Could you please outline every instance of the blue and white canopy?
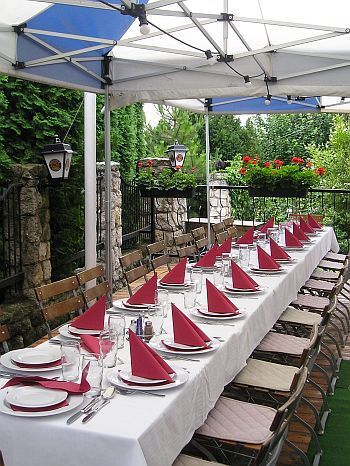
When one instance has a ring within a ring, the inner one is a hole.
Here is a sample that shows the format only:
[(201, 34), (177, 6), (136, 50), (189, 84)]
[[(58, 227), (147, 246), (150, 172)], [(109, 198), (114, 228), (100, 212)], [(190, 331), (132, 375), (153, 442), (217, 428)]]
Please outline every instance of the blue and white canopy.
[[(271, 109), (284, 110), (282, 101), (289, 94), (295, 104), (286, 107), (288, 111), (314, 104), (308, 98), (320, 96), (350, 97), (350, 2), (346, 0), (335, 0), (331, 3), (317, 0), (295, 0), (291, 3), (277, 0), (156, 0), (133, 2), (125, 0), (2, 0), (0, 18), (0, 73), (16, 76), (45, 83), (95, 92), (103, 92), (107, 83), (112, 96), (111, 104), (116, 107), (138, 101), (149, 102), (184, 99), (223, 98), (236, 101), (235, 108), (239, 98), (272, 96)], [(254, 101), (240, 99), (240, 113), (258, 112), (262, 98)], [(220, 106), (214, 99), (212, 111), (229, 111), (230, 103)], [(148, 23), (150, 30), (145, 36), (140, 33), (139, 24)]]

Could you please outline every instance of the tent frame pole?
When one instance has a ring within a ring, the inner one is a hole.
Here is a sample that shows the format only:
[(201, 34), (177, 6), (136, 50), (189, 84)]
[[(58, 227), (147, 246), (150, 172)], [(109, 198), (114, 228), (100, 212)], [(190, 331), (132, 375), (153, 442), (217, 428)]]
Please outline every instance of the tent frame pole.
[(209, 244), (209, 248), (212, 244), (211, 239), (211, 224), (210, 219), (211, 221), (210, 210), (210, 148), (209, 125), (209, 115), (207, 110), (205, 117), (205, 133), (206, 155), (206, 186), (207, 208), (207, 223), (208, 221), (207, 229), (207, 233)]
[(105, 253), (106, 275), (107, 281), (109, 282), (110, 290), (113, 290), (113, 272), (112, 261), (111, 238), (111, 149), (110, 126), (110, 88), (108, 84), (105, 87), (105, 100), (104, 104), (105, 108), (104, 115), (104, 138), (105, 160), (105, 200), (104, 204), (105, 222)]

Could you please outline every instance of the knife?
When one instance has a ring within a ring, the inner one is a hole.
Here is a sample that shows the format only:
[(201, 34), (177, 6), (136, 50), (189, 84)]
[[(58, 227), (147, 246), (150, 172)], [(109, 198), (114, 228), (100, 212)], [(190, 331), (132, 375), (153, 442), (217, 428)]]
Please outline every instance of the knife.
[(82, 419), (82, 423), (86, 423), (90, 420), (104, 407), (108, 404), (110, 403), (110, 401), (109, 399), (105, 399), (101, 404), (97, 405)]
[(67, 424), (71, 424), (84, 414), (85, 414), (98, 403), (101, 399), (100, 397), (97, 398), (92, 400), (86, 405), (76, 413), (68, 418), (66, 421)]

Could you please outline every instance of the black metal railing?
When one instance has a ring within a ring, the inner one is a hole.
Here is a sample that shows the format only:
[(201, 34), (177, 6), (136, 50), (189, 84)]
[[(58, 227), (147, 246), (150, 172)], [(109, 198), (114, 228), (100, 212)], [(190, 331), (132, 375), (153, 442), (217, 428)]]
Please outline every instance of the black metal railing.
[(22, 248), (21, 215), (20, 192), (21, 188), (20, 184), (15, 183), (5, 188), (0, 188), (0, 301), (4, 299), (6, 293), (17, 292), (24, 276), (22, 269)]
[(151, 225), (153, 216), (153, 206), (151, 198), (145, 197), (141, 197), (138, 188), (134, 182), (127, 182), (121, 179), (122, 207), (122, 249), (128, 249), (133, 247), (140, 243), (151, 241)]
[[(219, 204), (223, 198), (222, 193), (223, 190), (228, 190), (230, 194), (232, 213), (232, 217), (240, 221), (249, 220), (260, 222), (264, 221), (269, 217), (274, 216), (277, 222), (285, 220), (289, 213), (301, 213), (312, 212), (323, 215), (325, 223), (333, 226), (339, 242), (342, 251), (348, 251), (350, 246), (350, 214), (349, 210), (350, 202), (350, 190), (344, 189), (332, 189), (314, 188), (309, 190), (306, 198), (249, 197), (248, 186), (231, 186), (221, 185), (210, 188), (217, 190), (216, 200), (219, 197)], [(199, 185), (197, 188), (197, 199), (189, 204), (190, 217), (198, 217), (207, 219), (206, 193), (206, 185)], [(219, 213), (218, 218), (213, 220), (220, 221), (225, 220), (220, 214), (220, 209), (216, 209)]]

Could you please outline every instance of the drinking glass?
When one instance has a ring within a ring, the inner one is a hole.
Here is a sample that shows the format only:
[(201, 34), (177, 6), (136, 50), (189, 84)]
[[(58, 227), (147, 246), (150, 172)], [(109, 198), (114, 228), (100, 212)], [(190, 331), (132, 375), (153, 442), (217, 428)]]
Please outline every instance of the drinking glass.
[(200, 270), (192, 269), (191, 274), (191, 281), (195, 283), (196, 285), (196, 291), (199, 295), (202, 291), (203, 275), (203, 274), (202, 270)]
[(118, 342), (118, 336), (117, 331), (110, 329), (100, 332), (99, 337), (99, 341), (100, 353), (103, 359), (103, 366), (107, 368), (115, 367), (117, 362)]
[(65, 341), (61, 342), (60, 349), (61, 349), (62, 371), (62, 381), (75, 381), (79, 379), (80, 373), (80, 343), (76, 341)]
[(242, 268), (246, 268), (249, 266), (250, 258), (250, 251), (248, 245), (247, 245), (244, 244), (239, 246), (239, 261)]
[(224, 279), (223, 268), (221, 265), (221, 267), (214, 271), (213, 277), (214, 283), (215, 286), (218, 287), (222, 286), (224, 283)]
[(257, 243), (260, 247), (264, 249), (266, 245), (266, 233), (258, 232), (257, 237)]
[(113, 331), (117, 333), (118, 339), (118, 349), (120, 349), (124, 348), (125, 340), (125, 330), (126, 326), (125, 317), (123, 314), (114, 314), (109, 316), (108, 323), (108, 329)]
[(163, 320), (164, 316), (163, 315), (163, 306), (159, 305), (158, 305), (153, 306), (148, 308), (148, 312), (149, 320), (151, 320), (155, 337), (156, 341), (162, 332)]
[(223, 253), (222, 256), (222, 272), (224, 276), (230, 275), (229, 274), (230, 264), (231, 258), (231, 254), (229, 253)]
[(86, 379), (90, 386), (90, 390), (84, 396), (91, 397), (95, 397), (101, 395), (101, 390), (103, 374), (103, 359), (101, 355), (96, 353), (88, 353), (82, 355), (82, 371), (87, 370), (87, 375)]
[(168, 290), (162, 289), (157, 289), (155, 293), (155, 304), (163, 307), (163, 317), (166, 318), (168, 314), (169, 300), (169, 294)]
[(188, 282), (186, 288), (184, 292), (184, 307), (187, 309), (191, 309), (195, 307), (196, 301), (196, 284), (193, 282)]

